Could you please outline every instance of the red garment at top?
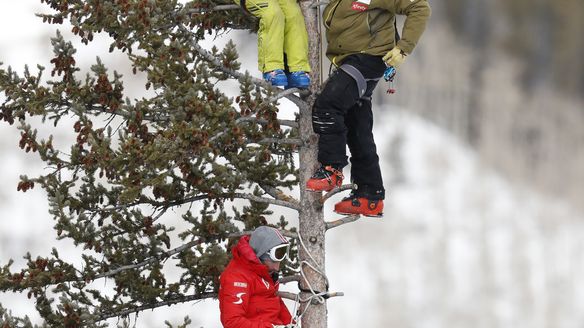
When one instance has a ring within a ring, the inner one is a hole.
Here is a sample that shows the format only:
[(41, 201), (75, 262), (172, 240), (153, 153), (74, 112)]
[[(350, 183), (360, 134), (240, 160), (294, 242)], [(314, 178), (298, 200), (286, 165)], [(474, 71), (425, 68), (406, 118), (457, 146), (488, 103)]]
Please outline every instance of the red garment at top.
[(269, 273), (267, 267), (260, 262), (249, 243), (250, 236), (243, 236), (232, 250), (233, 258), (221, 276), (220, 281), (219, 299), (222, 325), (226, 328), (270, 328), (274, 325), (285, 325), (291, 323), (291, 316), (283, 301), (277, 294), (279, 283), (274, 283)]

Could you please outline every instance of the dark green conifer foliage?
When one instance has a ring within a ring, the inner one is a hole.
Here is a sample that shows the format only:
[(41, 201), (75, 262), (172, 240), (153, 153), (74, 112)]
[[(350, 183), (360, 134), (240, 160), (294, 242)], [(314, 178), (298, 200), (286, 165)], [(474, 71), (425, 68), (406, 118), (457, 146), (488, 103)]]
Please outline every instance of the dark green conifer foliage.
[[(235, 46), (231, 41), (224, 49), (205, 50), (196, 43), (211, 33), (222, 33), (234, 28), (255, 29), (256, 22), (237, 10), (209, 10), (219, 5), (232, 4), (201, 0), (182, 4), (175, 0), (57, 1), (42, 0), (54, 13), (38, 15), (49, 24), (72, 23), (74, 34), (88, 45), (98, 33), (110, 36), (110, 50), (126, 54), (135, 73), (142, 72), (148, 77), (143, 91), (155, 91), (152, 96), (131, 100), (124, 93), (124, 79), (130, 78), (111, 71), (98, 59), (90, 69), (77, 66), (76, 49), (59, 33), (51, 40), (54, 54), (49, 68), (38, 66), (34, 73), (27, 69), (21, 76), (5, 65), (0, 66), (0, 120), (19, 129), (21, 134), (20, 146), (24, 151), (37, 153), (47, 173), (36, 177), (22, 176), (17, 190), (24, 191), (42, 187), (48, 196), (50, 212), (58, 238), (71, 240), (84, 253), (78, 266), (61, 259), (56, 249), (48, 257), (26, 254), (27, 268), (14, 270), (6, 262), (0, 270), (0, 292), (27, 292), (48, 327), (106, 327), (104, 319), (132, 314), (142, 310), (216, 296), (219, 275), (229, 259), (227, 249), (242, 232), (269, 222), (272, 204), (298, 209), (298, 203), (283, 193), (299, 183), (293, 155), (300, 144), (296, 122), (277, 119), (279, 91), (241, 71)], [(52, 125), (72, 135), (73, 143), (59, 150), (52, 136), (37, 132), (38, 124)], [(5, 327), (33, 327), (27, 318), (15, 318), (0, 305), (0, 326)], [(218, 86), (227, 79), (239, 79), (241, 93), (235, 98), (227, 97)], [(167, 280), (164, 265), (171, 265), (181, 270), (179, 280)], [(110, 295), (100, 293), (105, 278), (112, 287)], [(288, 222), (281, 218), (277, 227), (287, 229)], [(187, 209), (194, 203), (202, 205), (202, 210)]]

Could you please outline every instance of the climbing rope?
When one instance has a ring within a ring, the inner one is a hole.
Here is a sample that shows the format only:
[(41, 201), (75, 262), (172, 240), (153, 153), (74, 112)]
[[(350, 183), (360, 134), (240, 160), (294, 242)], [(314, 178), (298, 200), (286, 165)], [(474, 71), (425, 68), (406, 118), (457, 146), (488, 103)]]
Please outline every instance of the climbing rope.
[[(291, 327), (299, 327), (302, 317), (310, 307), (314, 301), (322, 305), (329, 296), (328, 288), (329, 284), (328, 277), (323, 272), (324, 270), (320, 269), (316, 261), (306, 246), (300, 233), (298, 233), (298, 239), (302, 247), (310, 259), (301, 261), (298, 268), (292, 270), (299, 273), (308, 289), (304, 289), (300, 288), (300, 282), (299, 285), (299, 289), (303, 292), (310, 292), (311, 295), (306, 298), (301, 298), (300, 293), (296, 295), (293, 311), (295, 314), (292, 321), (296, 323)], [(326, 280), (327, 291), (321, 292), (315, 290), (306, 275), (304, 268), (306, 266), (322, 276)], [(299, 307), (302, 303), (306, 303), (306, 305), (302, 311), (300, 311)], [(311, 264), (309, 260), (313, 262)]]

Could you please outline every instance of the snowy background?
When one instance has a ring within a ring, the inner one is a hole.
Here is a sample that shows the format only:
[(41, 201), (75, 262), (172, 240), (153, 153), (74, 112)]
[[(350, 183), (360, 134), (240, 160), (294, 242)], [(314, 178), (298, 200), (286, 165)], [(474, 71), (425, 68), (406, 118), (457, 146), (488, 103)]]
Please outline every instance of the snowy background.
[[(364, 327), (443, 328), (472, 327), (580, 328), (584, 325), (584, 237), (584, 214), (576, 196), (570, 198), (534, 186), (488, 159), (489, 151), (477, 150), (463, 141), (455, 131), (407, 106), (408, 100), (417, 105), (416, 96), (405, 88), (395, 102), (383, 93), (384, 86), (380, 86), (376, 98), (375, 132), (388, 196), (384, 219), (367, 218), (331, 231), (327, 237), (327, 271), (332, 291), (343, 291), (346, 297), (331, 299), (328, 303), (330, 328)], [(53, 246), (58, 246), (65, 257), (75, 257), (76, 251), (65, 242), (56, 242), (44, 192), (38, 188), (26, 193), (15, 192), (19, 174), (35, 175), (44, 170), (36, 156), (22, 152), (18, 147), (19, 134), (13, 129), (2, 123), (0, 132), (0, 265), (12, 258), (16, 269), (24, 263), (21, 257), (28, 250), (34, 255), (47, 255)], [(49, 67), (50, 46), (49, 37), (54, 36), (54, 26), (44, 25), (33, 13), (48, 10), (36, 0), (0, 1), (0, 61), (21, 72), (26, 62), (33, 68), (39, 63)], [(137, 320), (136, 327), (161, 327), (166, 318), (177, 324), (186, 314), (193, 319), (193, 327), (219, 328), (217, 301), (209, 300), (141, 313)], [(107, 42), (98, 39), (91, 48), (79, 47), (78, 57), (80, 67), (89, 67), (98, 52), (105, 63), (130, 77), (123, 61), (113, 55), (101, 55), (100, 49), (107, 49)], [(425, 34), (418, 57), (414, 55), (403, 71), (404, 79), (417, 73), (436, 41), (431, 40), (443, 30), (437, 28)], [(254, 36), (244, 32), (235, 32), (227, 36), (242, 44), (240, 55), (245, 68), (256, 74)], [(27, 314), (38, 320), (31, 303), (24, 295), (0, 294), (0, 302), (18, 315)], [(337, 195), (326, 204), (326, 219), (336, 219), (331, 206), (344, 195)], [(140, 93), (140, 81), (133, 86), (128, 83), (127, 91), (135, 96)], [(566, 178), (563, 183), (581, 186), (584, 180)], [(573, 157), (582, 156), (582, 148), (573, 148)], [(60, 27), (66, 38), (69, 34), (66, 27)], [(220, 45), (227, 41), (224, 37), (214, 43)], [(293, 115), (287, 106), (283, 115)]]

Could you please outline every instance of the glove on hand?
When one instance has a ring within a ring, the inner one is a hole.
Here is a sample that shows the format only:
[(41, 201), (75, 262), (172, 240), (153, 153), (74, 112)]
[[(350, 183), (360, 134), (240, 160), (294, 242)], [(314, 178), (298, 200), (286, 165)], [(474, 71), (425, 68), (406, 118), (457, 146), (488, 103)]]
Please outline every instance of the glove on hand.
[(389, 66), (392, 66), (397, 69), (400, 65), (404, 62), (407, 55), (399, 48), (397, 46), (392, 49), (383, 57), (383, 61)]
[(270, 275), (272, 278), (274, 282), (275, 283), (279, 281), (280, 274), (278, 273), (280, 272), (274, 272), (270, 273)]

